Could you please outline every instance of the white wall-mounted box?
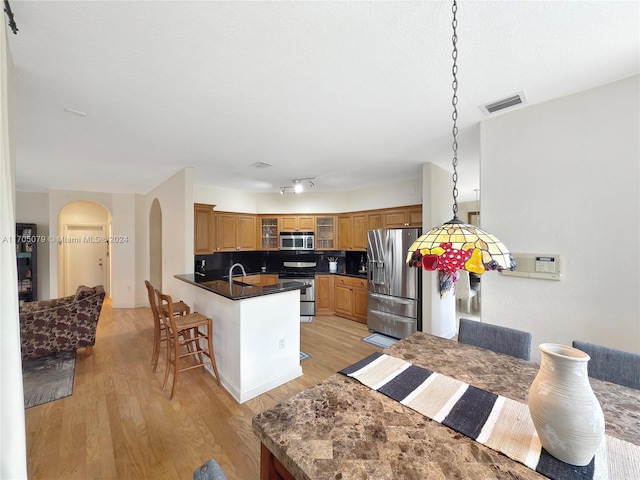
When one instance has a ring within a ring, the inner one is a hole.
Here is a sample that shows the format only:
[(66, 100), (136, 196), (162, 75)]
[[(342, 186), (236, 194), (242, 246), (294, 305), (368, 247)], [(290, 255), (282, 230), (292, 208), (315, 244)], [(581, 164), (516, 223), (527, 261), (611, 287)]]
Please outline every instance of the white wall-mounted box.
[(558, 254), (542, 254), (520, 253), (512, 253), (516, 263), (516, 270), (512, 271), (506, 270), (501, 271), (503, 275), (530, 278), (556, 280), (560, 280), (562, 273), (562, 256)]

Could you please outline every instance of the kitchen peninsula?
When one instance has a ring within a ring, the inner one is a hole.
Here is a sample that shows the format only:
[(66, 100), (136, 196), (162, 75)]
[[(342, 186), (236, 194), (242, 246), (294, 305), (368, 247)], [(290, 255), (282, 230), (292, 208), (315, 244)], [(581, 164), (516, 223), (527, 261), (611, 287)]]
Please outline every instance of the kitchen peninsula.
[(306, 287), (306, 283), (290, 281), (261, 286), (223, 279), (211, 279), (192, 274), (182, 274), (174, 277), (193, 286), (189, 294), (192, 299), (192, 309), (211, 317), (214, 323), (214, 350), (221, 384), (239, 404), (302, 375), (300, 364), (300, 290)]

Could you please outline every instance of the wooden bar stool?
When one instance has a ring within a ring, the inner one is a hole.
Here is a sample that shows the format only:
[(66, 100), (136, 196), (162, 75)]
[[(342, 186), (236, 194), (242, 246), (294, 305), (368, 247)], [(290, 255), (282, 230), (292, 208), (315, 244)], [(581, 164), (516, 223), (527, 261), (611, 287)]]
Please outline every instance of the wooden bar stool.
[[(173, 379), (171, 397), (173, 399), (177, 382), (177, 377), (179, 372), (205, 366), (208, 362), (212, 365), (218, 385), (220, 385), (220, 379), (215, 359), (213, 344), (213, 320), (197, 312), (181, 315), (175, 315), (174, 304), (170, 296), (155, 290), (159, 300), (160, 306), (159, 311), (166, 330), (167, 344), (167, 362), (163, 390), (166, 388), (170, 368), (173, 367)], [(180, 368), (180, 360), (186, 357), (195, 357), (196, 363)], [(205, 363), (205, 356), (210, 360)], [(204, 341), (207, 348), (202, 347)], [(180, 347), (186, 347), (186, 351), (181, 349)]]
[[(153, 372), (156, 372), (161, 346), (161, 342), (166, 341), (166, 331), (160, 314), (159, 305), (156, 299), (156, 294), (154, 288), (149, 281), (145, 280), (145, 285), (147, 289), (149, 301), (152, 313), (154, 324), (154, 342), (151, 363), (153, 367)], [(180, 301), (173, 304), (174, 306), (174, 314), (179, 315), (185, 315), (190, 313), (190, 307), (184, 302)]]

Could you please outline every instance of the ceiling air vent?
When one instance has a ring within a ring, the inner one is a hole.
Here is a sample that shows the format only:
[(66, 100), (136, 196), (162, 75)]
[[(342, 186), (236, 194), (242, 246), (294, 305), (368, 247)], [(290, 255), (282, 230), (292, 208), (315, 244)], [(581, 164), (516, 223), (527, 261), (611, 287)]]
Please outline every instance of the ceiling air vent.
[(486, 115), (490, 115), (504, 109), (512, 107), (518, 105), (526, 103), (526, 99), (523, 92), (520, 92), (509, 97), (480, 106), (480, 108)]
[(256, 168), (262, 169), (263, 168), (267, 168), (271, 166), (272, 165), (267, 163), (261, 162), (257, 162), (253, 164), (252, 163), (251, 167)]

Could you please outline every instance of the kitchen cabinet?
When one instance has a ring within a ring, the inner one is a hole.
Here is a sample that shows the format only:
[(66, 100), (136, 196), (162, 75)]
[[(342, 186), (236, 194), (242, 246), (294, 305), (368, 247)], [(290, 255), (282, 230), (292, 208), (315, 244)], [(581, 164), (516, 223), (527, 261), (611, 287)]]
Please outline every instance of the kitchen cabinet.
[(383, 214), (380, 210), (375, 212), (368, 213), (367, 218), (367, 230), (374, 230), (383, 228)]
[(337, 248), (336, 221), (336, 216), (316, 216), (316, 225), (315, 229), (316, 233), (316, 250), (333, 250)]
[(264, 286), (267, 285), (271, 285), (278, 284), (279, 279), (279, 275), (277, 274), (261, 274), (260, 277), (260, 285)]
[(194, 254), (198, 255), (215, 253), (216, 248), (216, 216), (214, 210), (215, 205), (201, 204), (196, 203), (194, 206)]
[(366, 251), (367, 245), (367, 232), (368, 228), (367, 221), (367, 215), (363, 212), (358, 212), (338, 216), (338, 249), (342, 250), (359, 251)]
[(316, 313), (318, 315), (328, 315), (333, 314), (335, 310), (334, 303), (334, 279), (335, 275), (329, 274), (323, 274), (315, 276), (315, 291)]
[(234, 280), (251, 285), (260, 285), (261, 283), (261, 275), (259, 274), (253, 274), (255, 275), (239, 276), (234, 276)]
[(352, 241), (351, 250), (366, 251), (368, 242), (367, 234), (368, 230), (367, 215), (366, 213), (354, 213), (352, 216)]
[(338, 215), (338, 250), (352, 250), (352, 226), (353, 222), (352, 217), (350, 214)]
[(279, 222), (278, 217), (269, 217), (261, 216), (259, 219), (259, 232), (258, 245), (261, 250), (278, 250), (279, 246), (278, 242)]
[(217, 212), (217, 251), (256, 250), (256, 215), (229, 213), (231, 212)]
[(385, 210), (383, 218), (384, 220), (384, 228), (395, 228), (418, 227), (422, 227), (422, 206), (420, 205), (390, 209)]
[(299, 215), (280, 216), (280, 231), (286, 232), (297, 231), (313, 232), (315, 229), (315, 217), (311, 215), (297, 216)]
[(335, 314), (353, 320), (366, 324), (367, 322), (367, 278), (359, 278), (336, 275), (334, 280), (335, 284), (334, 290)]
[(278, 274), (251, 274), (253, 275), (241, 276), (234, 276), (234, 279), (240, 282), (252, 285), (261, 286), (269, 285), (273, 285), (278, 283)]

